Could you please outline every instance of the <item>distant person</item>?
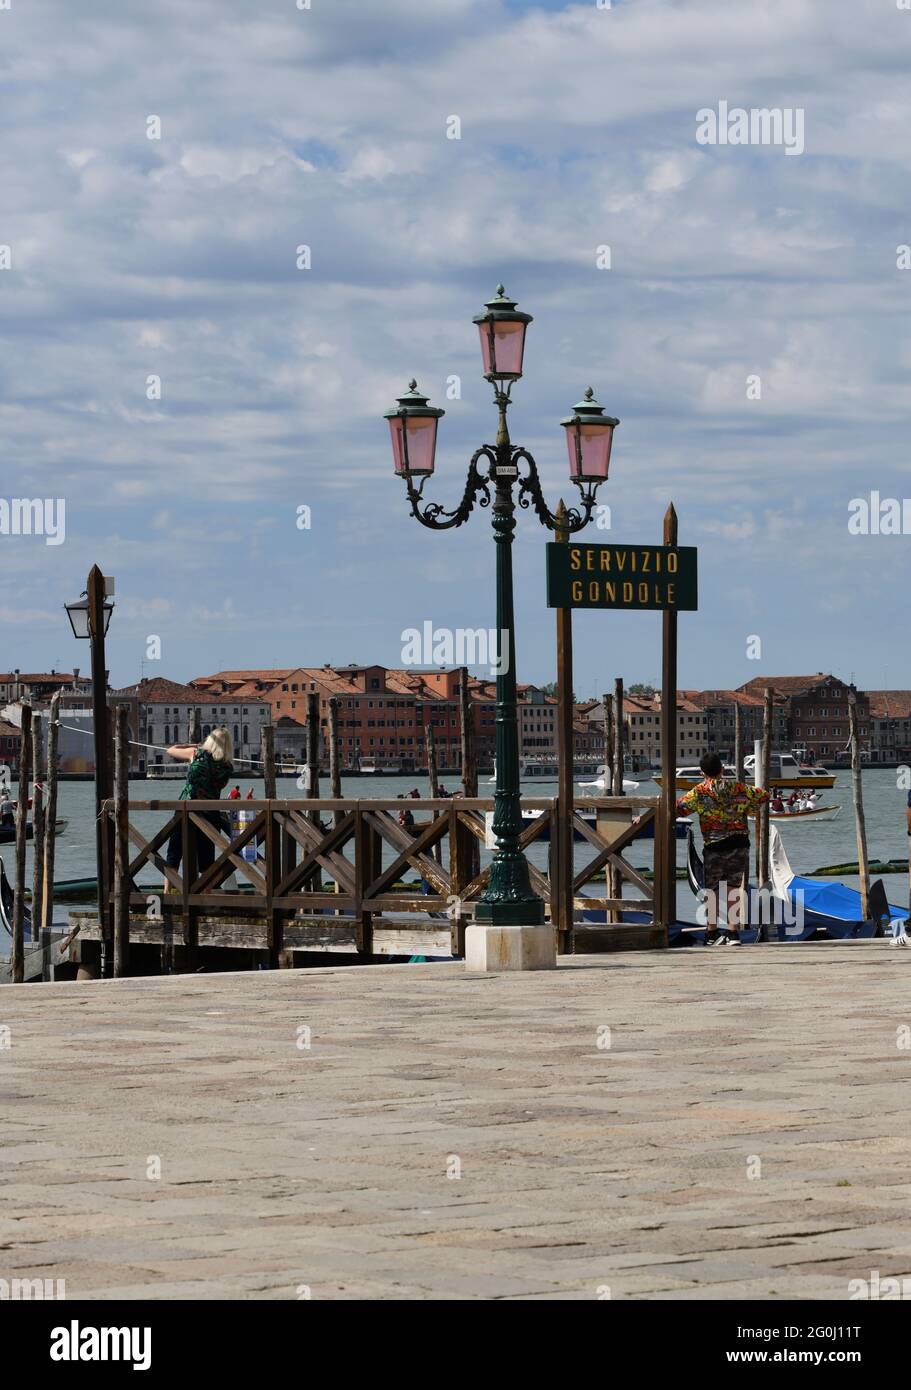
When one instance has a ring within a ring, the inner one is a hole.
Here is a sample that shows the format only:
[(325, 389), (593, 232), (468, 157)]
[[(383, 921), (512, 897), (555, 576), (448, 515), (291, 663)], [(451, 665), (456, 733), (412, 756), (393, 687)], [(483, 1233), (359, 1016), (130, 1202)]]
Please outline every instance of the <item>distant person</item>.
[(410, 832), (413, 831), (415, 823), (413, 814), (407, 806), (403, 806), (398, 814), (398, 822), (400, 826)]
[(15, 813), (16, 809), (15, 804), (11, 799), (8, 791), (4, 789), (0, 798), (0, 825), (7, 827), (12, 826), (15, 821)]
[(420, 798), (420, 792), (416, 787), (410, 791), (409, 796), (414, 799)]
[(229, 794), (228, 800), (236, 800), (241, 799), (241, 794), (239, 785), (235, 785)]
[[(706, 945), (740, 944), (742, 898), (748, 882), (750, 851), (748, 816), (770, 798), (768, 791), (736, 781), (724, 781), (722, 759), (715, 753), (708, 753), (701, 759), (700, 768), (706, 778), (677, 801), (677, 814), (697, 813), (704, 841), (704, 883), (707, 896), (707, 920)], [(726, 891), (726, 919), (730, 929), (730, 937), (718, 932), (718, 891), (723, 884)]]
[(793, 810), (796, 808), (798, 801), (798, 794), (796, 790), (792, 790), (787, 802), (789, 810)]
[(246, 800), (250, 800), (254, 799), (254, 788), (250, 787), (246, 795)]
[[(226, 729), (215, 729), (200, 746), (186, 745), (175, 745), (166, 750), (171, 758), (189, 764), (185, 784), (179, 796), (179, 800), (218, 800), (233, 771), (232, 759), (233, 751), (231, 738)], [(193, 826), (191, 832), (195, 834), (197, 872), (202, 872), (214, 862), (215, 844), (199, 827)], [(178, 822), (169, 839), (166, 856), (168, 866), (175, 869), (180, 867), (182, 856), (182, 828)], [(214, 827), (220, 829), (224, 828), (225, 817), (220, 812), (204, 811), (199, 814)]]
[(785, 806), (780, 791), (776, 791), (771, 799), (770, 806), (771, 810), (777, 814), (785, 814)]

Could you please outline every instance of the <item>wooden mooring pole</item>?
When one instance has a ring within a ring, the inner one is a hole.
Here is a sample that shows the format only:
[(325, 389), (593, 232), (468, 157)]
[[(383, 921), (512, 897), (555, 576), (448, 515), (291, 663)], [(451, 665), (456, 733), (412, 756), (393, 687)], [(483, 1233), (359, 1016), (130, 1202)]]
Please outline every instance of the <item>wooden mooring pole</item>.
[(53, 919), (55, 864), (55, 842), (58, 788), (58, 756), (60, 693), (56, 692), (51, 700), (47, 745), (47, 792), (44, 851), (42, 863), (42, 926), (50, 927)]
[(855, 816), (862, 917), (866, 921), (869, 917), (869, 904), (870, 878), (863, 797), (859, 734), (857, 718), (856, 693), (852, 689), (848, 696), (848, 708), (853, 800)]
[(11, 952), (11, 983), (22, 983), (24, 979), (24, 924), (25, 902), (25, 873), (29, 788), (31, 779), (32, 751), (31, 727), (32, 713), (30, 705), (23, 703), (22, 708), (18, 778), (18, 800), (16, 822), (16, 861), (13, 929)]
[(602, 697), (604, 740), (604, 789), (606, 795), (612, 786), (614, 734), (613, 725), (613, 707), (611, 697), (607, 692)]
[[(764, 691), (763, 734), (763, 761), (762, 782), (765, 789), (770, 791), (771, 748), (773, 736), (773, 706), (774, 692), (771, 687), (766, 687)], [(759, 887), (767, 886), (770, 875), (769, 852), (769, 800), (760, 807), (760, 838)]]
[(129, 761), (130, 757), (128, 716), (130, 711), (126, 705), (118, 704), (114, 712), (114, 857), (113, 890), (114, 897), (113, 970), (115, 978), (123, 978), (129, 974), (130, 886), (129, 863)]
[(32, 940), (39, 941), (43, 915), (43, 868), (45, 829), (45, 816), (44, 805), (45, 787), (43, 777), (43, 751), (44, 745), (42, 721), (40, 714), (32, 720), (33, 792), (32, 796), (33, 864), (31, 911), (32, 927)]
[[(474, 740), (473, 711), (470, 692), (468, 668), (463, 666), (460, 670), (459, 691), (462, 789), (463, 797), (478, 797), (478, 779)], [(480, 872), (480, 843), (466, 826), (458, 826), (458, 862), (465, 882), (471, 882)]]
[(624, 754), (624, 683), (622, 677), (616, 677), (615, 681), (614, 696), (613, 763), (612, 778), (612, 794), (618, 796), (623, 794)]
[[(310, 691), (307, 696), (307, 719), (306, 728), (307, 748), (308, 798), (320, 798), (320, 730), (319, 697), (318, 692)], [(319, 824), (319, 812), (311, 812), (310, 819), (315, 824)]]
[[(329, 709), (328, 722), (330, 746), (329, 751), (329, 766), (330, 798), (335, 799), (342, 799), (342, 786), (340, 766), (340, 756), (338, 728), (339, 724), (339, 699), (336, 695), (329, 698)], [(332, 822), (335, 827), (340, 824), (344, 813), (336, 809), (332, 816)]]
[(261, 730), (261, 758), (263, 765), (264, 787), (264, 797), (271, 800), (276, 798), (276, 772), (274, 746), (274, 727), (270, 724), (264, 726)]
[[(425, 731), (426, 753), (428, 777), (430, 788), (430, 797), (435, 798), (438, 793), (438, 776), (434, 730), (432, 724), (428, 724)], [(438, 864), (442, 864), (442, 848), (438, 841), (432, 848), (432, 856)], [(431, 811), (431, 819), (435, 813)]]

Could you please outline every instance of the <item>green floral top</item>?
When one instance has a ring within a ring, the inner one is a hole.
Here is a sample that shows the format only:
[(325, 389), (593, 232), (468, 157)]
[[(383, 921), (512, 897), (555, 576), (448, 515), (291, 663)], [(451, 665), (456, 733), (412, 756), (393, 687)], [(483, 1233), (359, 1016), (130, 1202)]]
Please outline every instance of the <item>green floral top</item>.
[(678, 814), (697, 813), (705, 843), (711, 843), (735, 834), (747, 834), (747, 817), (768, 799), (768, 791), (740, 782), (707, 778), (676, 801)]
[(233, 774), (233, 767), (230, 762), (213, 758), (212, 754), (202, 747), (198, 747), (188, 770), (185, 784), (178, 799), (214, 800), (220, 798), (222, 790)]

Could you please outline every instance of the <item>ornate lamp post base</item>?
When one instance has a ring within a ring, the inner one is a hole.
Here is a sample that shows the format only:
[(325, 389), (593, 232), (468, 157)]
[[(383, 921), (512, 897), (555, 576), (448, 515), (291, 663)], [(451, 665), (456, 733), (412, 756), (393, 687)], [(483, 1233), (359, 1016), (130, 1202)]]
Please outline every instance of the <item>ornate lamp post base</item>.
[(534, 897), (524, 900), (507, 899), (502, 901), (490, 901), (489, 897), (478, 902), (475, 913), (475, 922), (482, 925), (507, 926), (541, 925), (545, 922), (544, 903), (542, 899)]

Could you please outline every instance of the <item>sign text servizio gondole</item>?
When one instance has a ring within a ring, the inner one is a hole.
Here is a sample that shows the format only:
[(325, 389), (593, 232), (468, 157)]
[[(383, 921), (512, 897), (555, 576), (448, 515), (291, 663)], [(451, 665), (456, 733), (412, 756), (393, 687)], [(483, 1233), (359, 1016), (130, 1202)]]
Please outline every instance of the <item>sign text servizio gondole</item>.
[(555, 608), (593, 608), (643, 610), (695, 610), (697, 606), (697, 551), (695, 547), (661, 546), (626, 546), (595, 544), (568, 544), (553, 542), (547, 545), (547, 604)]

